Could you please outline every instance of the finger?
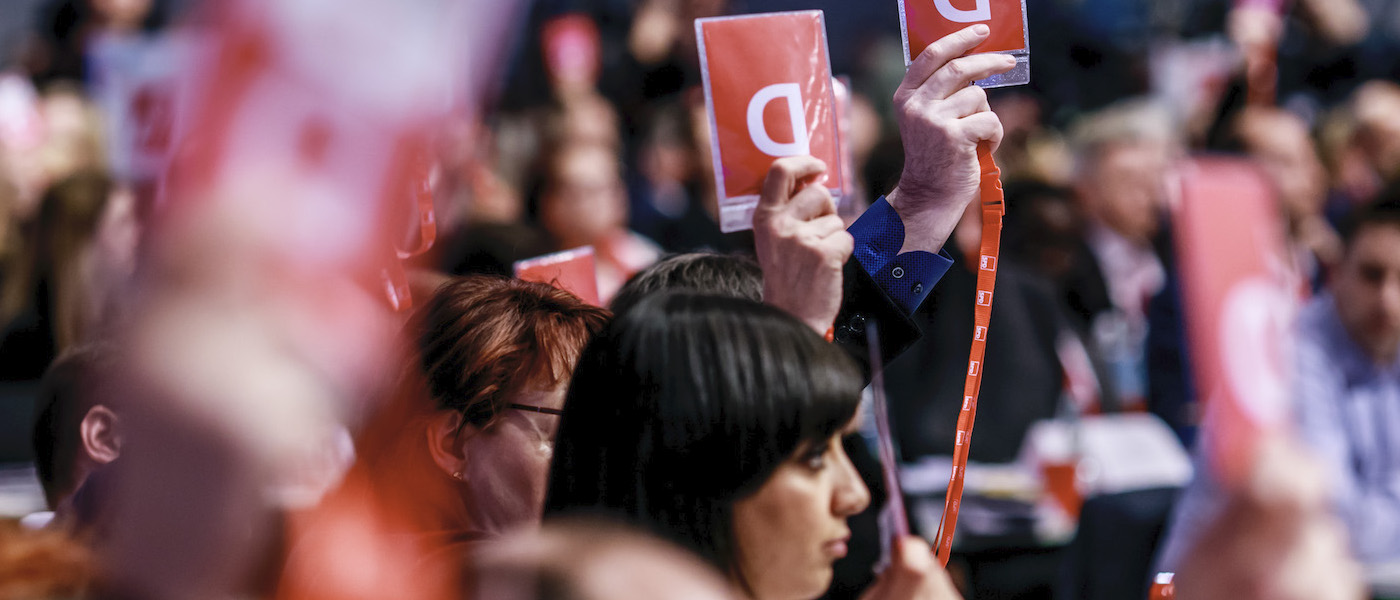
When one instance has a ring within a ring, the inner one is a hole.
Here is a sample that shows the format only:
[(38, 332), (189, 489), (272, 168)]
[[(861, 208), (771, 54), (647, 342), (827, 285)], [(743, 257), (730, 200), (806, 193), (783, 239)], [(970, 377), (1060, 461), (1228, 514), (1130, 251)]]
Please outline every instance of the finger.
[(905, 538), (898, 544), (900, 548), (898, 554), (902, 563), (918, 572), (918, 589), (916, 597), (932, 600), (962, 600), (946, 570), (936, 563), (932, 549), (925, 541), (917, 537), (911, 536)]
[(981, 112), (991, 111), (988, 101), (986, 91), (978, 86), (966, 86), (949, 96), (946, 101), (940, 104), (938, 110), (948, 117), (957, 119), (969, 116)]
[(983, 142), (990, 142), (991, 149), (994, 153), (1001, 142), (1004, 135), (1003, 127), (995, 112), (980, 112), (958, 120), (966, 139), (974, 144), (979, 144)]
[(912, 537), (906, 537), (896, 541), (893, 546), (891, 556), (891, 563), (884, 575), (888, 578), (889, 598), (909, 598), (918, 597), (917, 592), (924, 585), (929, 573), (934, 566), (930, 549), (922, 541)]
[(840, 216), (833, 213), (813, 219), (804, 225), (810, 233), (818, 238), (826, 238), (832, 235), (845, 230), (845, 225)]
[(825, 173), (827, 168), (824, 162), (811, 156), (796, 156), (777, 159), (771, 166), (765, 179), (759, 201), (760, 206), (775, 207), (786, 204), (796, 188), (799, 181)]
[(990, 34), (990, 28), (984, 24), (978, 24), (966, 28), (937, 40), (925, 48), (912, 62), (895, 95), (898, 95), (902, 92), (908, 93), (918, 88), (936, 72), (951, 60), (964, 55), (983, 42)]
[(791, 216), (802, 221), (809, 221), (821, 216), (834, 214), (836, 210), (835, 203), (829, 191), (824, 185), (814, 184), (808, 184), (791, 197), (788, 209)]
[(925, 571), (933, 567), (933, 555), (930, 546), (923, 540), (914, 536), (906, 536), (897, 542), (898, 555), (900, 560), (905, 566), (918, 571)]
[(1011, 70), (1016, 64), (1015, 58), (1005, 54), (977, 54), (952, 60), (938, 70), (919, 88), (918, 93), (929, 94), (938, 99), (945, 99), (976, 81)]

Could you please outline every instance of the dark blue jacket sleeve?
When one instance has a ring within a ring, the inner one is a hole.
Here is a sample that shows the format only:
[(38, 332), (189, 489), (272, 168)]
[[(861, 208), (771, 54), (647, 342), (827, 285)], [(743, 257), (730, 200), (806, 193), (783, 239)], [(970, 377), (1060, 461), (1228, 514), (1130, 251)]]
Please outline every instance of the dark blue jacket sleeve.
[(946, 253), (932, 254), (921, 250), (899, 254), (905, 240), (905, 228), (899, 216), (884, 198), (880, 198), (847, 230), (855, 239), (854, 259), (885, 293), (908, 314), (912, 314), (928, 295), (932, 288), (951, 266), (953, 260)]
[(869, 323), (878, 324), (882, 361), (887, 364), (920, 338), (920, 330), (910, 316), (951, 266), (953, 260), (945, 253), (911, 252), (900, 254), (905, 236), (904, 225), (897, 214), (882, 197), (868, 209), (848, 230), (855, 239), (855, 250), (844, 271), (844, 293), (842, 307), (834, 324), (834, 341), (843, 347), (862, 368), (868, 380), (870, 373), (870, 357), (866, 334)]

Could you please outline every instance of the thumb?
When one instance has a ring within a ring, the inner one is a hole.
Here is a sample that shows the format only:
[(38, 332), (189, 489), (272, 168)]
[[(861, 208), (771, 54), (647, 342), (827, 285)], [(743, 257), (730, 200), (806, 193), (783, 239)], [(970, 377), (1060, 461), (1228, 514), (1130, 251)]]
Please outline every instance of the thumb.
[(824, 162), (811, 156), (797, 156), (777, 159), (770, 168), (764, 182), (759, 201), (761, 207), (775, 208), (784, 205), (795, 192), (798, 184), (802, 180), (824, 174), (827, 168)]

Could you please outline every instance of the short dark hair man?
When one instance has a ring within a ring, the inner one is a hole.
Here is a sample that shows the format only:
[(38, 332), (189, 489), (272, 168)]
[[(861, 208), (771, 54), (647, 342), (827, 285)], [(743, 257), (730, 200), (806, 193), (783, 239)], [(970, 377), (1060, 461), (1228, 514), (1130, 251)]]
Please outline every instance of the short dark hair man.
[(37, 470), (49, 509), (56, 510), (83, 484), (92, 473), (120, 456), (122, 443), (118, 414), (113, 405), (112, 391), (114, 358), (110, 347), (97, 345), (75, 347), (56, 358), (44, 375), (38, 400), (38, 412), (33, 436)]

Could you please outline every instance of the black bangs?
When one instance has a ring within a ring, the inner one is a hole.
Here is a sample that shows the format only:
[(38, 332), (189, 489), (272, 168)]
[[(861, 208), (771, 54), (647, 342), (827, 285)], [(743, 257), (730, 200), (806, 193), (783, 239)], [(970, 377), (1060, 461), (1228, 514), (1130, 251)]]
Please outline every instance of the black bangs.
[[(807, 327), (768, 305), (752, 303), (753, 315), (725, 309), (720, 302), (716, 309), (688, 315), (707, 321), (707, 326), (687, 329), (714, 337), (710, 340), (695, 340), (691, 347), (711, 347), (716, 351), (709, 376), (694, 382), (697, 388), (709, 381), (722, 384), (711, 393), (725, 400), (723, 404), (736, 414), (722, 420), (732, 429), (717, 437), (734, 444), (734, 459), (744, 480), (733, 488), (737, 499), (755, 491), (781, 463), (793, 456), (804, 443), (821, 443), (845, 427), (857, 413), (860, 396), (859, 370), (841, 350), (825, 341)], [(697, 298), (675, 298), (672, 302), (693, 303)], [(682, 315), (696, 308), (693, 304), (680, 309)]]
[(664, 294), (649, 298), (616, 320), (584, 352), (571, 386), (556, 446), (545, 515), (593, 509), (615, 514), (689, 547), (726, 569), (730, 558), (730, 508), (734, 502), (754, 492), (807, 442), (823, 442), (848, 424), (858, 409), (861, 381), (857, 366), (841, 351), (794, 318), (777, 309), (749, 300), (690, 294)]

